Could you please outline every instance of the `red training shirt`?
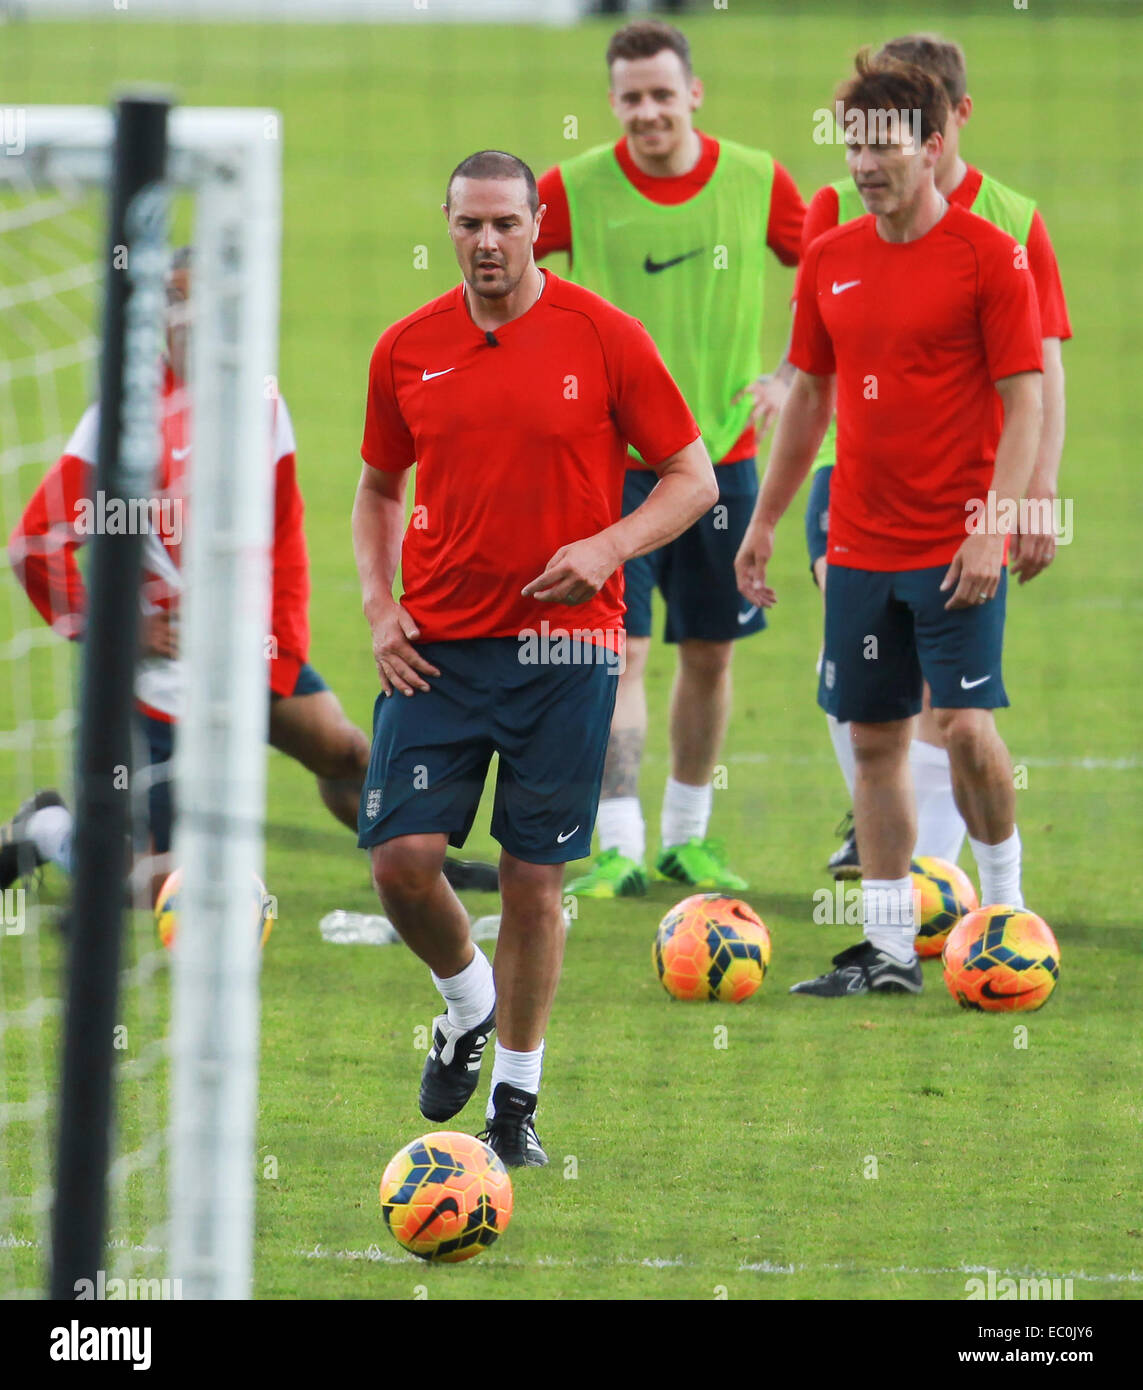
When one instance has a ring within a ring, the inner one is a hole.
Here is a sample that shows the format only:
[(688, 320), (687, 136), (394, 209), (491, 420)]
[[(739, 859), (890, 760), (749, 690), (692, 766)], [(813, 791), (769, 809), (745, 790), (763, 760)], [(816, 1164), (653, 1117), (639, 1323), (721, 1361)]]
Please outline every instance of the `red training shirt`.
[(1042, 334), (1033, 280), (1022, 248), (998, 227), (954, 204), (926, 235), (910, 243), (891, 243), (878, 236), (874, 215), (862, 216), (815, 239), (799, 272), (790, 360), (800, 369), (816, 375), (837, 374), (838, 459), (831, 481), (828, 563), (887, 572), (948, 564), (966, 537), (966, 501), (988, 495), (1003, 412), (994, 382), (1017, 373), (1042, 370)]
[[(696, 131), (702, 143), (700, 158), (692, 169), (680, 176), (660, 177), (642, 172), (633, 160), (626, 135), (615, 144), (615, 156), (624, 174), (638, 192), (651, 201), (668, 207), (681, 204), (698, 195), (716, 171), (720, 147), (717, 139)], [(806, 207), (790, 173), (775, 160), (766, 243), (785, 267), (798, 265)], [(538, 262), (554, 252), (565, 251), (574, 262), (569, 204), (558, 165), (542, 175), (538, 182), (539, 201), (547, 206), (533, 254)], [(749, 424), (726, 456), (715, 463), (732, 463), (757, 455), (755, 431)]]
[(473, 322), (460, 285), (387, 329), (371, 356), (362, 458), (370, 466), (397, 473), (417, 464), (414, 510), (402, 547), (403, 605), (413, 617), (425, 642), (514, 635), (541, 627), (620, 631), (623, 611), (621, 566), (588, 603), (564, 606), (521, 596), (521, 588), (540, 575), (560, 547), (591, 536), (619, 521), (629, 442), (652, 463), (661, 463), (700, 436), (696, 422), (643, 326), (592, 292), (544, 271), (545, 287), (533, 308), (495, 331), (496, 347)]
[[(1073, 337), (1056, 256), (1044, 222), (1038, 209), (1034, 212), (1027, 239), (1028, 263), (1036, 286), (1043, 337), (1065, 341)], [(803, 255), (817, 237), (838, 225), (838, 191), (831, 185), (825, 185), (813, 195), (806, 213), (802, 237)], [(983, 173), (970, 164), (962, 181), (948, 196), (948, 202), (970, 211), (982, 183)]]

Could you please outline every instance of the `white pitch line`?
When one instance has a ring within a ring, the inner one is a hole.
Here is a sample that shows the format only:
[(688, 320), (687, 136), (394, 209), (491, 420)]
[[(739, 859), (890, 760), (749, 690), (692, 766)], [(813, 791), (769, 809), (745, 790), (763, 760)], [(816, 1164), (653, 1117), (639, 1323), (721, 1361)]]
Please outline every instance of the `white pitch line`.
[[(960, 1266), (932, 1268), (892, 1267), (861, 1269), (841, 1264), (809, 1265), (779, 1264), (764, 1262), (742, 1262), (735, 1271), (788, 1275), (799, 1273), (836, 1273), (883, 1276), (902, 1274), (925, 1277), (938, 1276), (987, 1274), (991, 1270), (997, 1277), (1020, 1278), (1059, 1278), (1091, 1283), (1143, 1283), (1143, 1273), (1132, 1270), (1125, 1273), (1097, 1274), (1079, 1272), (1045, 1275), (1043, 1271), (995, 1269), (989, 1266)], [(635, 1259), (621, 1256), (610, 1260), (592, 1256), (579, 1259), (568, 1259), (546, 1256), (531, 1262), (535, 1268), (634, 1267), (659, 1268), (699, 1268), (681, 1257)], [(311, 1249), (295, 1252), (303, 1259), (364, 1261), (409, 1267), (423, 1267), (424, 1262), (411, 1255), (401, 1256), (388, 1253), (374, 1243), (363, 1250), (328, 1250), (317, 1244)], [(508, 1259), (501, 1263), (519, 1266), (525, 1262)]]

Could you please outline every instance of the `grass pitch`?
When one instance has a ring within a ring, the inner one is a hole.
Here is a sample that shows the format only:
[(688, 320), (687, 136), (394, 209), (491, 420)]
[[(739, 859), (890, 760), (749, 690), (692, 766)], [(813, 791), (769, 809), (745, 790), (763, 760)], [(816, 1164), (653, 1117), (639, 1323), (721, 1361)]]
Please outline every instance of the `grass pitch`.
[[(685, 22), (708, 93), (702, 128), (773, 150), (808, 195), (843, 171), (840, 148), (813, 144), (814, 109), (827, 105), (855, 47), (917, 26), (947, 32), (965, 44), (976, 111), (962, 145), (969, 160), (1038, 199), (1060, 258), (1076, 339), (1065, 348), (1070, 419), (1061, 493), (1074, 501), (1074, 540), (1047, 574), (1010, 597), (1003, 732), (1024, 778), (1019, 803), (1028, 903), (1053, 925), (1062, 947), (1061, 985), (1044, 1011), (1023, 1018), (959, 1012), (930, 962), (922, 997), (826, 1002), (789, 997), (788, 984), (820, 971), (855, 929), (812, 925), (813, 897), (845, 798), (813, 694), (820, 605), (808, 578), (798, 509), (781, 527), (773, 572), (780, 599), (767, 633), (739, 645), (735, 702), (713, 822), (774, 938), (774, 964), (761, 992), (741, 1007), (672, 1004), (649, 965), (654, 925), (678, 894), (662, 884), (645, 901), (582, 905), (550, 1031), (539, 1128), (553, 1164), (516, 1176), (516, 1211), (507, 1235), (478, 1262), (438, 1270), (405, 1256), (382, 1229), (376, 1185), (390, 1154), (430, 1126), (417, 1114), (418, 1034), (437, 1007), (425, 970), (403, 949), (331, 946), (316, 925), (331, 907), (373, 911), (366, 866), (297, 766), (271, 753), (267, 878), (282, 915), (265, 955), (255, 1291), (263, 1298), (963, 1298), (974, 1271), (1073, 1278), (1075, 1298), (1136, 1298), (1143, 1288), (1137, 1143), (1143, 1077), (1134, 1008), (1143, 984), (1139, 904), (1130, 886), (1143, 803), (1136, 704), (1143, 664), (1143, 586), (1134, 541), (1141, 518), (1133, 448), (1141, 432), (1141, 162), (1121, 117), (1138, 108), (1139, 32), (1126, 22), (1061, 11), (965, 17), (959, 8), (885, 5), (874, 20), (817, 6), (763, 19), (738, 6)], [(0, 51), (6, 102), (99, 102), (132, 77), (167, 82), (186, 104), (271, 105), (285, 113), (285, 208), (281, 383), (297, 428), (313, 577), (313, 660), (365, 728), (376, 686), (348, 538), (370, 349), (385, 326), (456, 281), (440, 207), (447, 172), (475, 147), (509, 147), (540, 169), (615, 133), (604, 98), (606, 23), (567, 32), (510, 28), (156, 26), (125, 20), (99, 25), (9, 24)], [(647, 680), (653, 718), (642, 787), (653, 847), (666, 765), (665, 714), (673, 654), (657, 644)], [(785, 338), (790, 274), (771, 267), (766, 356), (776, 360)], [(494, 857), (483, 811), (466, 853)], [(454, 1126), (481, 1128), (484, 1089)], [(32, 1249), (16, 1255), (24, 1280), (37, 1278)], [(44, 978), (55, 972), (55, 944), (44, 938)], [(494, 899), (471, 897), (473, 914), (495, 910)]]

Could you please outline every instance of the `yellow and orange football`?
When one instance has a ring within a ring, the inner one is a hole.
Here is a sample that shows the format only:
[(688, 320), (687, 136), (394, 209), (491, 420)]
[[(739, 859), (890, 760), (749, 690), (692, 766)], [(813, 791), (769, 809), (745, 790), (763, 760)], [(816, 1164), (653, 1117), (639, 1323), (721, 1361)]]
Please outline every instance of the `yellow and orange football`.
[(762, 984), (771, 959), (771, 937), (764, 923), (747, 903), (718, 893), (696, 894), (681, 901), (661, 919), (652, 948), (652, 960), (664, 989), (675, 999), (740, 1002), (752, 995)]
[(951, 930), (943, 951), (944, 977), (951, 994), (963, 1008), (994, 1012), (1030, 1011), (1040, 1008), (1052, 994), (1059, 976), (1060, 948), (1049, 926), (1033, 912), (1009, 906), (993, 905), (970, 912)]

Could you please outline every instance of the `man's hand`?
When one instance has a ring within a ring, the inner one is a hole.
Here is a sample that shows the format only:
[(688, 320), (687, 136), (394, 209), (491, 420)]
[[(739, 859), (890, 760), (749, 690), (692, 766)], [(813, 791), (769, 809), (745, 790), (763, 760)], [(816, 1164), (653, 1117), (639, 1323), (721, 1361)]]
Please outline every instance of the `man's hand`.
[[(1025, 509), (1034, 526), (1029, 532), (1019, 532), (1013, 537), (1009, 557), (1009, 567), (1021, 585), (1034, 578), (1051, 564), (1056, 554), (1057, 540), (1054, 532), (1056, 495), (1054, 489), (1040, 487), (1033, 481), (1025, 497), (1034, 505)], [(1040, 522), (1047, 517), (1047, 530)]]
[(594, 536), (560, 548), (550, 559), (543, 573), (524, 587), (521, 592), (523, 597), (533, 597), (541, 601), (569, 605), (583, 604), (595, 596), (623, 560), (604, 532)]
[(947, 611), (980, 605), (993, 598), (998, 588), (1003, 565), (1004, 536), (982, 533), (971, 535), (964, 541), (954, 557), (940, 587), (942, 593), (953, 587), (954, 591), (945, 606)]
[(765, 584), (766, 568), (774, 549), (774, 527), (753, 520), (747, 529), (735, 558), (734, 567), (737, 586), (740, 593), (748, 602), (759, 607), (768, 609), (776, 604), (776, 592)]
[(755, 430), (760, 443), (777, 419), (790, 389), (790, 380), (778, 373), (762, 375), (745, 387), (734, 396), (732, 403), (736, 404), (748, 394), (752, 397), (754, 403), (749, 419), (750, 424)]
[(390, 696), (395, 688), (407, 696), (412, 696), (415, 690), (428, 691), (429, 687), (423, 676), (440, 676), (440, 671), (423, 658), (411, 644), (419, 638), (420, 633), (410, 615), (398, 603), (391, 601), (367, 615), (372, 635), (373, 653), (382, 688), (386, 696)]
[(178, 655), (177, 615), (168, 610), (159, 610), (142, 618), (140, 630), (140, 649), (143, 656), (158, 656), (173, 659)]

